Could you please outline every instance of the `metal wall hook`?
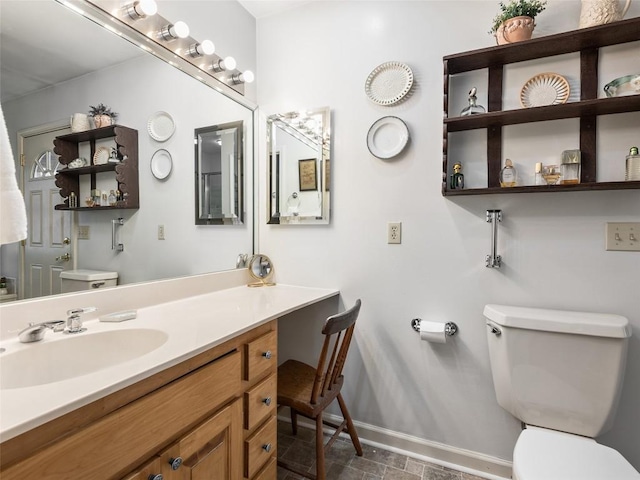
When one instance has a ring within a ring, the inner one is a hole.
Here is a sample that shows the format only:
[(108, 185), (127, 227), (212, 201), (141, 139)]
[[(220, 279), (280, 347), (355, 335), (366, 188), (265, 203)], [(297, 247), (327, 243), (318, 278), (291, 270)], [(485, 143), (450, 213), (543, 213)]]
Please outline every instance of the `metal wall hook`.
[[(448, 336), (454, 336), (458, 331), (457, 325), (453, 322), (445, 322), (445, 334)], [(420, 322), (423, 321), (419, 318), (411, 319), (411, 326), (416, 332), (420, 332)]]
[(492, 224), (491, 237), (491, 254), (487, 255), (485, 259), (486, 268), (501, 268), (501, 256), (497, 254), (497, 232), (498, 222), (502, 222), (502, 214), (501, 210), (486, 210), (486, 222)]

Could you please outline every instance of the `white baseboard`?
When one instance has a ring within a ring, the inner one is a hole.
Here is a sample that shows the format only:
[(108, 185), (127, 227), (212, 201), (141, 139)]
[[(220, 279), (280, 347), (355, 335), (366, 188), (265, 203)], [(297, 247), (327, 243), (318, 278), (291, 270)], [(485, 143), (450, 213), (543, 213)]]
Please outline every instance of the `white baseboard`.
[[(361, 442), (373, 446), (467, 473), (491, 480), (503, 480), (511, 478), (512, 470), (512, 463), (505, 460), (480, 453), (455, 447), (386, 429), (365, 423), (354, 421)], [(314, 429), (316, 424), (299, 415), (299, 424)], [(323, 417), (332, 422), (341, 423), (342, 417), (326, 413)], [(286, 414), (278, 416), (279, 420), (290, 422), (290, 417), (286, 408)], [(349, 437), (343, 431), (342, 436)]]

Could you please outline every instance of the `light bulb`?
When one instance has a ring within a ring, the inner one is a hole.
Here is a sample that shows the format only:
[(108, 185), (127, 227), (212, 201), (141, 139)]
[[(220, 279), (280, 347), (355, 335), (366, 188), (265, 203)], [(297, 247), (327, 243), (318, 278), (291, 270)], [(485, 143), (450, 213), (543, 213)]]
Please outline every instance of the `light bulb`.
[(245, 83), (251, 83), (254, 81), (255, 77), (254, 73), (252, 71), (248, 70), (247, 70), (241, 74), (241, 77), (243, 77)]
[(157, 14), (157, 5), (155, 0), (137, 0), (125, 6), (124, 8), (126, 12), (132, 20), (136, 20), (150, 16)]
[(207, 39), (202, 42), (200, 46), (204, 55), (212, 55), (215, 51), (215, 47), (214, 43), (210, 40)]
[(173, 26), (173, 31), (174, 29), (175, 35), (179, 38), (185, 38), (189, 36), (189, 28), (188, 26), (185, 22), (181, 21), (177, 21)]
[(188, 52), (190, 56), (195, 58), (200, 57), (204, 55), (212, 55), (215, 51), (215, 46), (211, 40), (205, 40), (201, 43), (195, 43), (190, 46)]
[(236, 62), (234, 58), (230, 56), (228, 56), (223, 59), (218, 60), (218, 61), (213, 63), (211, 68), (215, 72), (221, 72), (227, 70), (234, 70), (236, 67)]
[(159, 36), (166, 41), (173, 40), (179, 38), (185, 38), (189, 36), (189, 27), (184, 21), (178, 21), (174, 24), (170, 24), (163, 27), (159, 32)]
[(232, 81), (234, 84), (251, 83), (253, 82), (255, 77), (252, 71), (248, 70), (247, 70), (239, 74), (236, 74), (232, 76)]

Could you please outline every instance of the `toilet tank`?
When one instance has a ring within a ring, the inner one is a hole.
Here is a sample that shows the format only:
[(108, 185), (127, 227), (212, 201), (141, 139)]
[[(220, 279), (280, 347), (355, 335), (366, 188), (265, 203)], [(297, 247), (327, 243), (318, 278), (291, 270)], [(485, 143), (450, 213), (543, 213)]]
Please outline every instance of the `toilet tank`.
[(112, 287), (117, 285), (118, 276), (118, 272), (82, 269), (76, 270), (68, 270), (60, 272), (61, 284), (61, 293), (68, 293), (86, 290), (91, 290), (101, 288)]
[(517, 307), (491, 304), (485, 306), (484, 315), (487, 320), (487, 335), (493, 380), (498, 403), (518, 419), (528, 424), (594, 438), (609, 429), (615, 416), (625, 370), (628, 339), (632, 333), (627, 318), (616, 315)]

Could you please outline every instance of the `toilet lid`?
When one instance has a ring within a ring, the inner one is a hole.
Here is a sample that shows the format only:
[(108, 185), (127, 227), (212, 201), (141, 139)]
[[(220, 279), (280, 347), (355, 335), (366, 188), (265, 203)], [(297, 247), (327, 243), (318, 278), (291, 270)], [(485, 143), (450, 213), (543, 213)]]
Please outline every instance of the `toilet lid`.
[(640, 480), (640, 474), (620, 453), (613, 449), (597, 443), (592, 439), (575, 435), (533, 427), (527, 427), (520, 435), (515, 446), (513, 463), (514, 477), (520, 480), (601, 480), (607, 479), (624, 480)]

